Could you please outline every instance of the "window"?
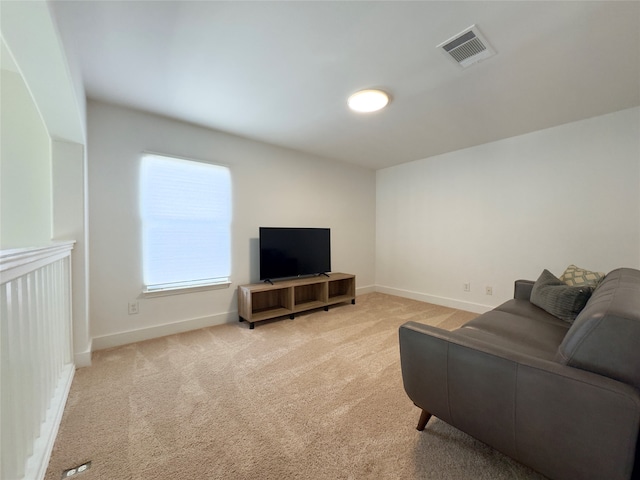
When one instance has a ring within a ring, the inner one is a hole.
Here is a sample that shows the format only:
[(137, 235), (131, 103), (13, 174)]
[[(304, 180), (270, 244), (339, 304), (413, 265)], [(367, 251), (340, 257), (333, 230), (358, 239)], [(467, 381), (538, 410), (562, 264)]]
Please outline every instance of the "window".
[(143, 233), (143, 276), (147, 292), (154, 292), (229, 283), (230, 267), (231, 186), (229, 169), (222, 166), (156, 155), (143, 155), (140, 182), (140, 202)]

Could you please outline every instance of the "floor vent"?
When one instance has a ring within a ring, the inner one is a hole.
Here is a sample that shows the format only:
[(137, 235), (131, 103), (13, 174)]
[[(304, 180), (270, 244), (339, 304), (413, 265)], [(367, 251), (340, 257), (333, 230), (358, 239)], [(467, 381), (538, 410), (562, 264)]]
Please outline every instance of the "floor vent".
[(492, 56), (496, 53), (479, 31), (475, 24), (462, 32), (439, 45), (436, 47), (443, 51), (447, 57), (462, 67), (465, 68)]
[(83, 473), (91, 467), (91, 461), (88, 461), (78, 466), (63, 471), (61, 479), (66, 479), (74, 477), (79, 474)]

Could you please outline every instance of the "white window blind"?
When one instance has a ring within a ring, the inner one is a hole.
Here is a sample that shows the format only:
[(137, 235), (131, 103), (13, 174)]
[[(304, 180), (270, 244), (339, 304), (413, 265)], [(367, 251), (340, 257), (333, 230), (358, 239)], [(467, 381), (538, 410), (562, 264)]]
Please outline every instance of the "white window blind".
[(140, 204), (143, 229), (143, 275), (147, 292), (208, 285), (228, 282), (230, 274), (231, 183), (229, 169), (222, 166), (156, 155), (144, 155), (142, 159), (141, 172)]

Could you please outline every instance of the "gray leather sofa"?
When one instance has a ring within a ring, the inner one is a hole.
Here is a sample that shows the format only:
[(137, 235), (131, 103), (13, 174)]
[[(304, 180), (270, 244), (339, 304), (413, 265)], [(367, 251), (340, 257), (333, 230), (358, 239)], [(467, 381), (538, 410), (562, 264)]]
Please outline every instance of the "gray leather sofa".
[(622, 268), (610, 272), (598, 286), (572, 324), (554, 317), (529, 301), (534, 281), (516, 281), (514, 299), (480, 316), (452, 332), (413, 322), (401, 325), (399, 333), (402, 372), (405, 392), (422, 411), (417, 430), (424, 430), (431, 414), (554, 480), (604, 479), (609, 480), (637, 478), (639, 467), (633, 472), (640, 422), (640, 270)]

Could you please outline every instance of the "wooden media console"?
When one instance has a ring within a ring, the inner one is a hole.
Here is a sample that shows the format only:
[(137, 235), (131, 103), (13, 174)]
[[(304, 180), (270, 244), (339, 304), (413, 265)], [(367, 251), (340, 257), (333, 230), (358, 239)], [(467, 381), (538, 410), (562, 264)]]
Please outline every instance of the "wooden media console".
[(355, 303), (355, 275), (340, 273), (330, 273), (332, 274), (289, 280), (278, 281), (273, 284), (264, 283), (243, 285), (238, 287), (238, 304), (239, 320), (249, 322), (250, 328), (254, 329), (254, 323), (283, 316), (289, 316), (292, 320), (296, 313), (324, 307), (326, 312), (330, 305), (346, 302)]

